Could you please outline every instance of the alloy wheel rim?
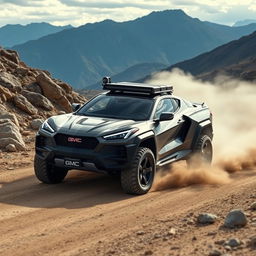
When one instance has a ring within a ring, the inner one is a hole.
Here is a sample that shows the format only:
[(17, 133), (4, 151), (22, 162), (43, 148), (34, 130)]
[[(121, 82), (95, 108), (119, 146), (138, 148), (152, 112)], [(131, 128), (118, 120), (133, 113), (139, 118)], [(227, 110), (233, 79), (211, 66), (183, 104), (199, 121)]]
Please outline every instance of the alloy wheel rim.
[(141, 160), (139, 167), (139, 171), (138, 176), (140, 185), (145, 188), (146, 187), (147, 187), (151, 184), (153, 176), (153, 162), (151, 157), (147, 155)]
[(204, 159), (210, 161), (212, 158), (212, 146), (210, 141), (205, 141), (205, 142), (202, 147), (202, 155)]

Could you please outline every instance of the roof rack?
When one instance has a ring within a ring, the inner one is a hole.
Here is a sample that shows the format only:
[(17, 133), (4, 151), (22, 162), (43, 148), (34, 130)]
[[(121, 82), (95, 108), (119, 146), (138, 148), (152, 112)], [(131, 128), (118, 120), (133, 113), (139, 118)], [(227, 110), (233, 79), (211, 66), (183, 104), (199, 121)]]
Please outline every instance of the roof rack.
[(163, 85), (152, 85), (141, 83), (124, 82), (112, 83), (110, 77), (104, 77), (102, 81), (102, 85), (104, 90), (110, 90), (111, 92), (118, 93), (135, 93), (142, 94), (151, 95), (172, 94), (173, 92), (173, 86)]

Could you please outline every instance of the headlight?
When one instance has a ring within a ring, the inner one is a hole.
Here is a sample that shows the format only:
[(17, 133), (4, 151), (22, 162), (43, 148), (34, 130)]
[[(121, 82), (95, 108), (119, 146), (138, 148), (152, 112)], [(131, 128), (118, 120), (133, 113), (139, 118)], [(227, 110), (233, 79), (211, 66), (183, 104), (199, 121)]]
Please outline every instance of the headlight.
[(51, 127), (47, 121), (47, 119), (42, 125), (42, 129), (50, 133), (54, 133), (55, 132), (53, 128)]
[(117, 133), (112, 134), (104, 136), (102, 137), (106, 140), (110, 140), (125, 139), (129, 138), (132, 134), (136, 133), (139, 129), (138, 128), (135, 128), (128, 130)]

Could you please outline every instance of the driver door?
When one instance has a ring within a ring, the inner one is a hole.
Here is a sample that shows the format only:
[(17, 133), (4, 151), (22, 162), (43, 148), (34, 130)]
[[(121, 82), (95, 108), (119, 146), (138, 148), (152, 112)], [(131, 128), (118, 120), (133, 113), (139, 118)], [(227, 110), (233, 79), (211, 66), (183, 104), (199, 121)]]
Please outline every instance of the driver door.
[(159, 119), (161, 114), (164, 112), (170, 112), (174, 113), (174, 117), (173, 120), (156, 122), (155, 124), (155, 128), (156, 140), (158, 156), (158, 160), (160, 160), (171, 154), (172, 152), (178, 145), (175, 141), (177, 138), (181, 127), (184, 121), (182, 117), (181, 113), (179, 113), (179, 106), (177, 103), (176, 99), (168, 98), (163, 98), (158, 104), (155, 112), (154, 119)]

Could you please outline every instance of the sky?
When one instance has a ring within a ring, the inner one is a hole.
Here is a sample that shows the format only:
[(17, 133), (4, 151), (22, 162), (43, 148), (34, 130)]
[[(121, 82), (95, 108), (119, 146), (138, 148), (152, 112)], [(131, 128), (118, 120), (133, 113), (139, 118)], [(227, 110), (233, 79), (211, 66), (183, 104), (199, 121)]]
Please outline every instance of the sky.
[(33, 22), (48, 22), (55, 25), (65, 25), (70, 24), (74, 26), (79, 26), (87, 23), (91, 23), (107, 19), (111, 19), (117, 21), (122, 21), (131, 20), (148, 14), (153, 11), (157, 11), (169, 9), (182, 9), (190, 16), (204, 20), (229, 25), (233, 25), (236, 21), (248, 19), (256, 19), (256, 0), (135, 0), (111, 0), (107, 1), (99, 0), (0, 0), (0, 26), (8, 24), (27, 24)]

